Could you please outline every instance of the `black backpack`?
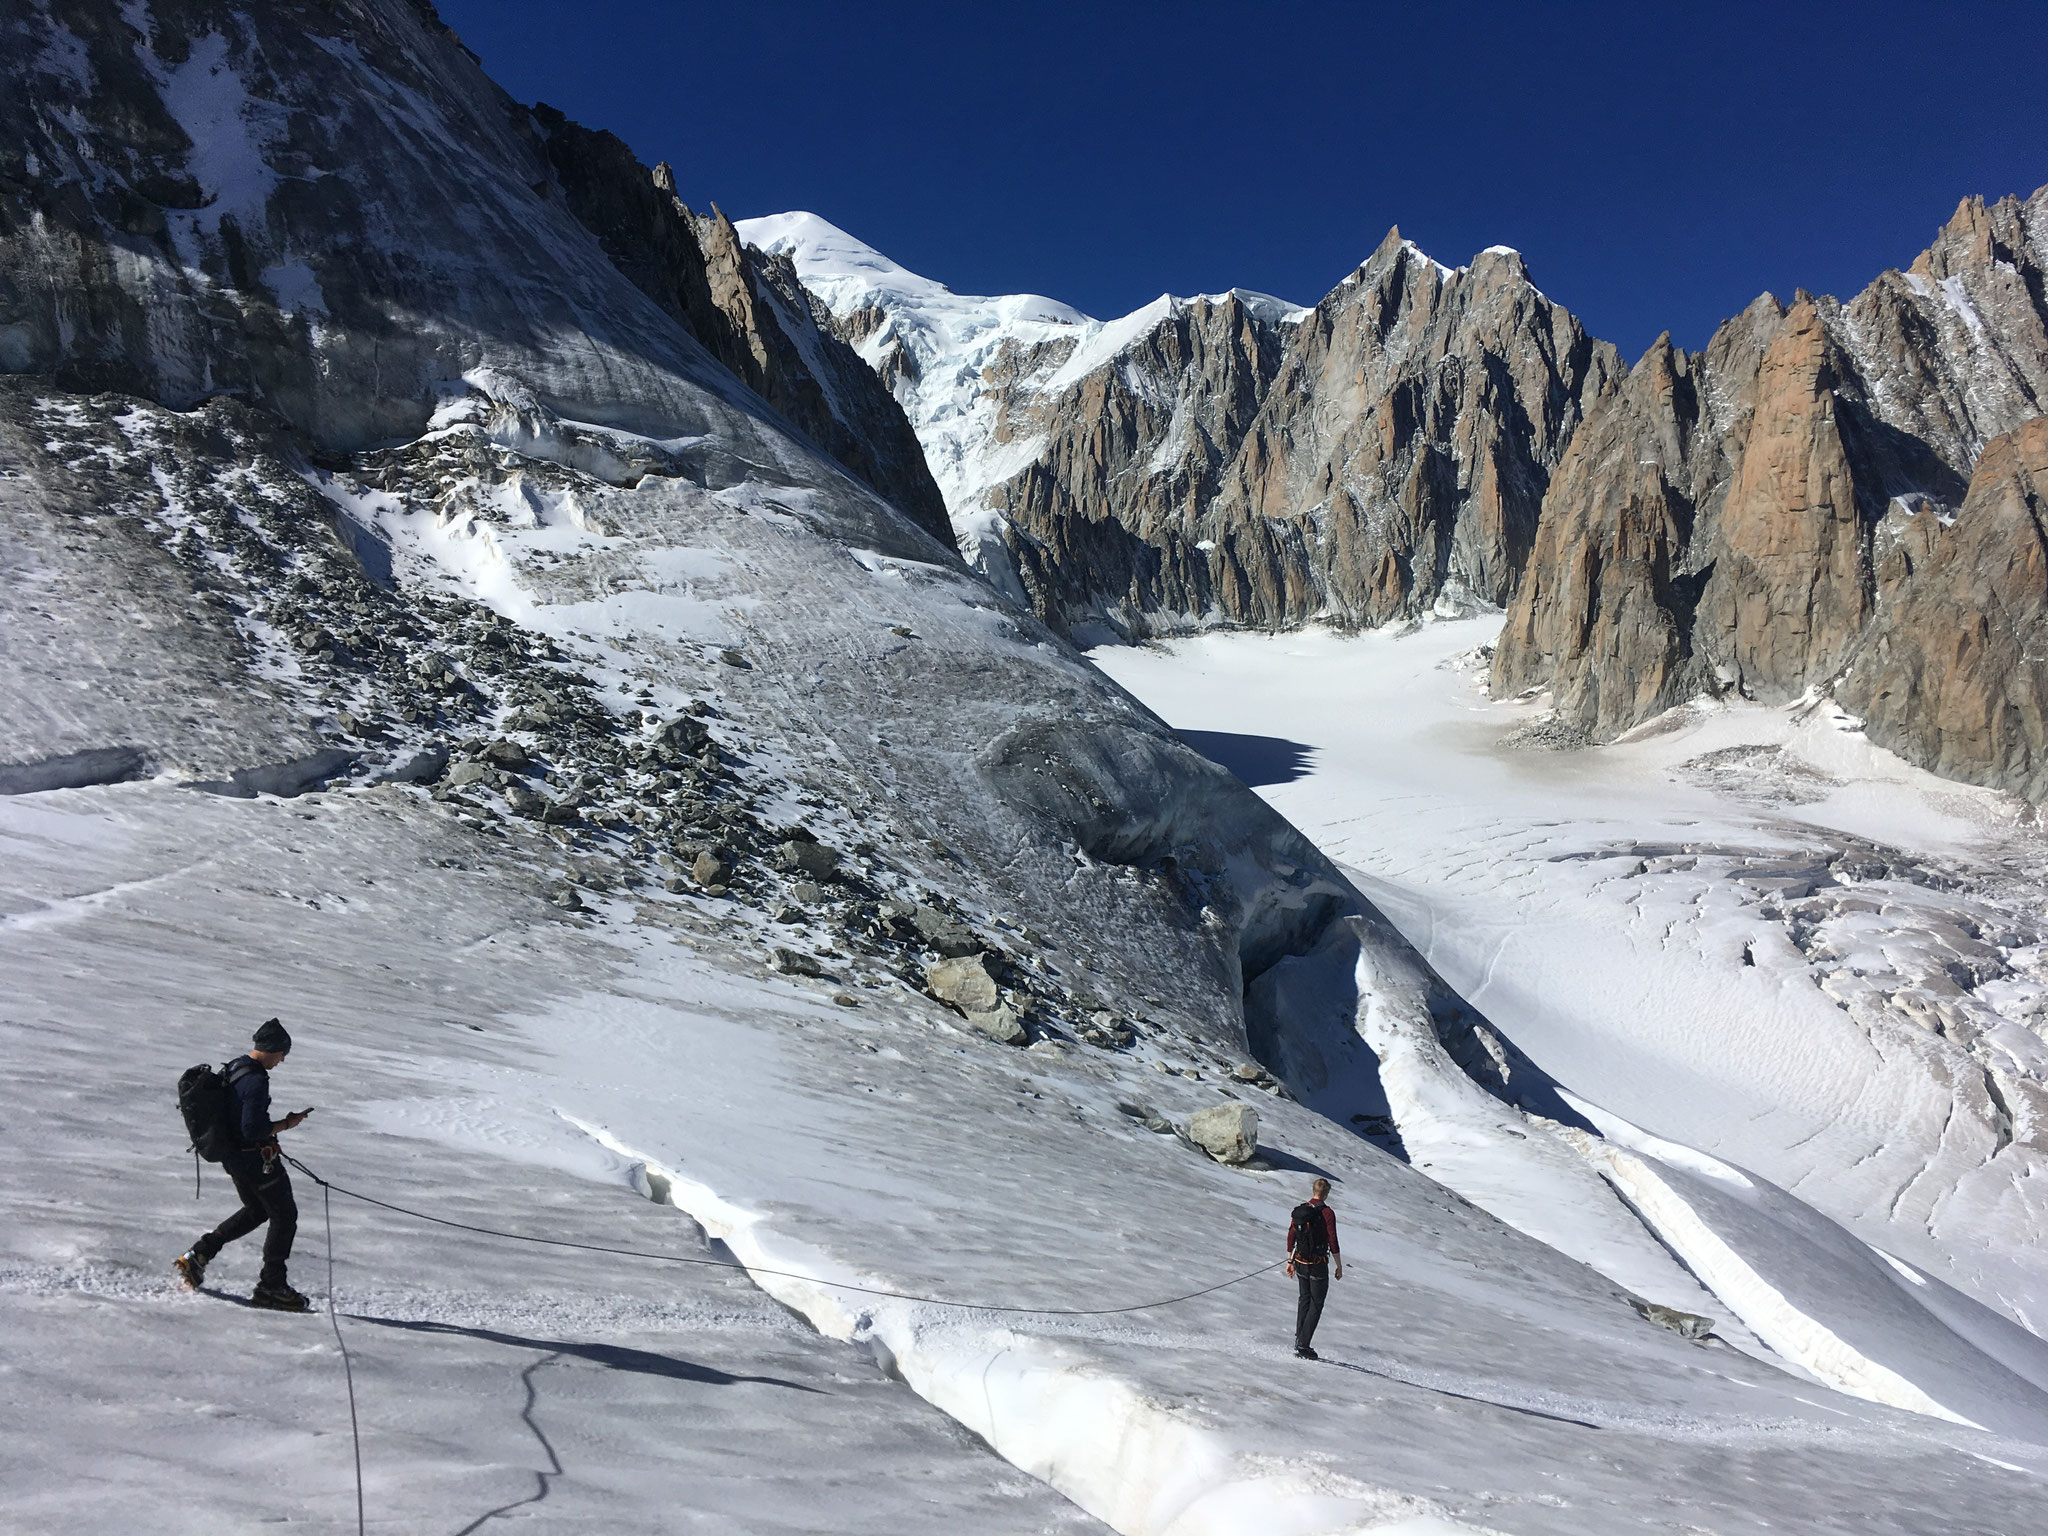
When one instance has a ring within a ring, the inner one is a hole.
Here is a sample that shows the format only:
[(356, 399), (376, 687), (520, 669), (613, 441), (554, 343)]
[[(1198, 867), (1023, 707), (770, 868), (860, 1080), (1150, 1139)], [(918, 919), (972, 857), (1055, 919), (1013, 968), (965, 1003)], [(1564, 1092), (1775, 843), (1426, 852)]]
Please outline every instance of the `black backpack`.
[(209, 1064), (200, 1064), (187, 1069), (177, 1083), (177, 1100), (194, 1152), (206, 1161), (219, 1163), (230, 1144), (227, 1122), (232, 1103), (229, 1091), (231, 1065), (216, 1068)]
[(1291, 1220), (1295, 1236), (1292, 1258), (1295, 1262), (1313, 1264), (1326, 1261), (1329, 1256), (1328, 1232), (1322, 1207), (1305, 1202), (1294, 1209)]

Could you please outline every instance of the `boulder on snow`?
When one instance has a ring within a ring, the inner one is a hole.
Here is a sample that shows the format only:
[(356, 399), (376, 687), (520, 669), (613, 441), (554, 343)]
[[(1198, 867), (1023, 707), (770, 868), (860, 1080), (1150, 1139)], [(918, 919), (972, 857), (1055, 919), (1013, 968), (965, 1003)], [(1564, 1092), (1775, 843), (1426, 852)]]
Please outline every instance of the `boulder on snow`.
[(702, 886), (722, 886), (727, 884), (733, 872), (733, 866), (728, 860), (709, 850), (705, 850), (698, 853), (691, 867), (691, 876)]
[(531, 767), (531, 761), (525, 748), (517, 742), (502, 738), (492, 742), (483, 748), (480, 754), (481, 758), (490, 764), (514, 773), (526, 773)]
[(1629, 1296), (1631, 1307), (1647, 1320), (1672, 1330), (1688, 1340), (1702, 1340), (1713, 1332), (1716, 1320), (1649, 1301), (1641, 1297)]
[(700, 752), (710, 741), (708, 730), (697, 717), (686, 714), (677, 717), (662, 727), (656, 739), (660, 744), (690, 755)]
[(812, 977), (823, 977), (826, 971), (820, 961), (809, 955), (780, 946), (774, 946), (771, 951), (771, 963), (774, 969), (782, 974)]
[(492, 776), (492, 769), (483, 762), (471, 760), (457, 763), (448, 770), (445, 781), (449, 788), (459, 788), (487, 780)]
[(967, 1022), (999, 1043), (1010, 1045), (1022, 1045), (1028, 1038), (1027, 1032), (1013, 1010), (1005, 1004), (999, 1003), (994, 1008), (986, 1010), (963, 1009)]
[(776, 870), (785, 873), (799, 873), (815, 879), (829, 878), (836, 873), (839, 856), (835, 851), (816, 842), (791, 839), (782, 843), (775, 849), (774, 862)]
[(445, 746), (433, 745), (413, 754), (403, 762), (395, 765), (380, 777), (383, 782), (425, 784), (437, 778), (446, 770), (450, 754)]
[(977, 956), (983, 948), (980, 938), (963, 924), (940, 910), (922, 905), (913, 906), (910, 921), (921, 942), (946, 959)]
[(987, 970), (981, 957), (974, 955), (942, 959), (926, 968), (927, 986), (934, 996), (971, 1014), (989, 1012), (1000, 1008), (1001, 1000), (997, 984)]
[(1232, 1102), (1200, 1110), (1191, 1117), (1188, 1130), (1191, 1140), (1219, 1162), (1240, 1166), (1249, 1161), (1257, 1149), (1259, 1124), (1256, 1110), (1248, 1105)]

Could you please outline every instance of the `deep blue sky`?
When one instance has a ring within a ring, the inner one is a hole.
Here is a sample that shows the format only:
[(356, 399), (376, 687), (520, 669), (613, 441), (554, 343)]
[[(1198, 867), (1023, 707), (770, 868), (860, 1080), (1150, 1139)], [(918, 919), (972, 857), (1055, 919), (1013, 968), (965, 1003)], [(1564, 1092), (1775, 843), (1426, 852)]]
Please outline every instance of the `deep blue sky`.
[(1965, 194), (2027, 193), (2048, 180), (2048, 0), (1946, 5), (1860, 4), (1407, 4), (809, 3), (805, 0), (439, 0), (439, 9), (507, 90), (623, 136), (644, 161), (671, 160), (686, 201), (739, 217), (806, 207), (957, 292), (1043, 292), (1108, 318), (1159, 295), (1245, 286), (1312, 303), (1371, 251), (1390, 224), (1451, 265), (1496, 242), (1521, 248), (1539, 285), (1633, 358), (1664, 328), (1692, 347), (1762, 290), (1854, 292), (1884, 267), (1909, 263)]

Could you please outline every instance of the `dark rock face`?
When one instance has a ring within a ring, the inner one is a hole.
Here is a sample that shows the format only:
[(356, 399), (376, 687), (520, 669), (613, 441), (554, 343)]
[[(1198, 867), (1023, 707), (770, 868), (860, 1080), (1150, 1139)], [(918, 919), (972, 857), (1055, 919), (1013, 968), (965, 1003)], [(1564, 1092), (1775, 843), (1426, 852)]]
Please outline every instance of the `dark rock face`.
[(1930, 511), (1914, 516), (1916, 538), (1902, 537), (1878, 570), (1881, 610), (1836, 691), (1847, 706), (1862, 713), (1872, 739), (1944, 775), (2013, 789), (2037, 801), (2048, 797), (2048, 415), (1986, 445), (1958, 514), (1945, 525)]
[[(667, 381), (680, 372), (711, 382), (723, 373), (697, 348), (693, 357), (639, 295), (608, 278), (603, 256), (561, 205), (531, 118), (483, 75), (422, 8), (355, 0), (301, 12), (290, 26), (262, 27), (220, 0), (176, 0), (147, 9), (145, 35), (119, 7), (76, 0), (45, 12), (15, 6), (0, 25), (0, 47), (22, 67), (0, 104), (0, 369), (50, 375), (70, 389), (119, 389), (181, 408), (223, 392), (262, 406), (333, 450), (414, 436), (426, 425), (437, 385), (486, 362), (517, 370), (568, 416), (625, 425), (707, 414)], [(546, 336), (588, 331), (594, 350), (580, 367), (550, 354)], [(512, 261), (475, 230), (523, 230)], [(477, 324), (454, 328), (437, 322), (457, 297)]]
[(1518, 254), (1494, 250), (1454, 273), (1429, 260), (1393, 232), (1363, 267), (1299, 321), (1274, 323), (1234, 300), (1192, 302), (1049, 406), (1052, 431), (1044, 453), (989, 498), (1004, 515), (1010, 556), (1039, 614), (1056, 625), (1099, 616), (1129, 634), (1228, 622), (1283, 628), (1317, 619), (1358, 626), (1471, 601), (1505, 603), (1527, 558), (1548, 481), (1585, 408), (1623, 374), (1618, 356), (1532, 286)]
[(787, 261), (743, 245), (724, 214), (696, 215), (676, 194), (672, 170), (665, 162), (649, 171), (614, 134), (584, 128), (542, 104), (533, 113), (546, 139), (546, 154), (571, 211), (599, 240), (618, 269), (692, 334), (709, 352), (843, 467), (949, 547), (954, 541), (941, 496), (907, 419), (886, 386), (818, 316)]
[[(2024, 433), (2001, 448), (1985, 487), (1972, 478), (1990, 444), (2020, 431), (2048, 405), (2048, 187), (2025, 202), (1968, 200), (1908, 273), (1887, 272), (1850, 303), (1800, 294), (1788, 309), (1767, 296), (1721, 328), (1705, 351), (1689, 356), (1662, 339), (1612, 394), (1591, 407), (1547, 494), (1534, 549), (1494, 661), (1496, 692), (1550, 687), (1563, 720), (1600, 738), (1621, 732), (1704, 687), (1777, 702), (1844, 680), (1843, 698), (1869, 703), (1873, 736), (1946, 774), (2036, 792), (2035, 756), (2020, 718), (1984, 719), (1984, 698), (2004, 680), (2024, 696), (2033, 687), (2014, 630), (2034, 601), (1989, 573), (1992, 546), (2011, 552), (2027, 471)], [(1930, 659), (1973, 630), (1985, 638), (1985, 653), (1938, 666)], [(1982, 628), (1994, 591), (2009, 627), (1995, 638)]]
[[(724, 303), (691, 217), (615, 140), (522, 107), (487, 79), (426, 5), (345, 0), (266, 23), (221, 0), (167, 0), (131, 14), (112, 4), (67, 0), (48, 8), (11, 8), (0, 23), (11, 88), (0, 100), (0, 371), (50, 376), (63, 388), (120, 390), (181, 408), (224, 393), (261, 407), (330, 452), (416, 437), (449, 383), (483, 366), (518, 375), (557, 416), (664, 436), (713, 435), (765, 468), (789, 458), (784, 433), (764, 430), (734, 373), (855, 475), (951, 547), (934, 488), (894, 401), (799, 308), (764, 308), (750, 271), (732, 279), (755, 298), (756, 316)], [(552, 340), (573, 333), (589, 344), (565, 353)]]
[(1118, 366), (1096, 369), (1042, 408), (1056, 425), (1040, 458), (991, 493), (990, 502), (1008, 522), (1003, 539), (1016, 574), (1038, 614), (1059, 626), (1102, 615), (1124, 630), (1148, 628), (1157, 616), (1210, 614), (1218, 608), (1217, 568), (1204, 544), (1203, 521), (1195, 512), (1216, 501), (1224, 469), (1236, 454), (1280, 365), (1281, 327), (1232, 294), (1181, 306), (1119, 356)]

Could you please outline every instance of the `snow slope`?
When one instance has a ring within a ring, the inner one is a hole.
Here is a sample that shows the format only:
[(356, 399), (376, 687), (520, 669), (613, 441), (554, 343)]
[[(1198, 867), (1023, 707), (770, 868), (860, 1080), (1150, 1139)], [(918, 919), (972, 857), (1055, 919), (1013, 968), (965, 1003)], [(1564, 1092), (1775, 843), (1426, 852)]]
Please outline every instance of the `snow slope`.
[[(322, 1107), (293, 1145), (342, 1184), (464, 1221), (1023, 1305), (1111, 1305), (1179, 1291), (1266, 1263), (1300, 1172), (1234, 1173), (1132, 1123), (1113, 1103), (1138, 1091), (1171, 1113), (1214, 1093), (1200, 1083), (978, 1044), (908, 997), (839, 1009), (807, 986), (746, 973), (699, 899), (599, 899), (593, 920), (538, 916), (532, 849), (482, 849), (405, 790), (233, 802), (148, 783), (2, 802), (12, 916), (0, 942), (9, 1006), (9, 1161), (35, 1176), (10, 1182), (0, 1317), (9, 1341), (8, 1487), (39, 1531), (119, 1530), (138, 1503), (168, 1532), (292, 1522), (337, 1531), (353, 1519), (340, 1366), (325, 1326), (175, 1293), (162, 1265), (223, 1202), (217, 1177), (196, 1204), (159, 1103), (182, 1064), (230, 1049), (249, 1018), (277, 1008), (299, 1028), (279, 1097)], [(1274, 1105), (1267, 1137), (1294, 1161), (1333, 1173), (1350, 1256), (1312, 1369), (1284, 1352), (1291, 1289), (1271, 1275), (1174, 1310), (1110, 1319), (996, 1318), (840, 1294), (815, 1281), (762, 1281), (821, 1328), (810, 1336), (729, 1277), (488, 1242), (337, 1201), (337, 1300), (355, 1361), (372, 1520), (385, 1529), (447, 1529), (496, 1511), (609, 1530), (811, 1530), (826, 1507), (836, 1530), (1093, 1530), (911, 1399), (884, 1371), (1121, 1532), (1723, 1530), (2022, 1532), (2048, 1460), (2017, 1442), (1835, 1397), (1739, 1353), (1693, 1344), (1638, 1319), (1613, 1289), (1311, 1114)], [(324, 1232), (304, 1180), (300, 1279), (321, 1290)], [(111, 1054), (87, 1020), (155, 1020)], [(247, 1281), (254, 1255), (231, 1248), (215, 1272), (227, 1295)], [(642, 1193), (663, 1187), (721, 1243)]]
[[(1493, 633), (1488, 620), (1373, 635), (1216, 636), (1143, 651), (1103, 649), (1095, 659), (1223, 762), (1236, 761), (1264, 795), (1333, 852), (1471, 1003), (1557, 1082), (1603, 1139), (1575, 1141), (1650, 1228), (1770, 1346), (1846, 1390), (1978, 1422), (2048, 1385), (2048, 1348), (2031, 1332), (2048, 1313), (2037, 1104), (2048, 1066), (2039, 1035), (2038, 919), (2047, 865), (2031, 813), (2001, 797), (1935, 780), (1870, 747), (1836, 710), (1693, 707), (1608, 750), (1560, 753), (1502, 743), (1541, 737), (1541, 704), (1488, 701), (1469, 653)], [(1410, 1097), (1391, 1112), (1419, 1167), (1447, 1135), (1475, 1164), (1440, 1176), (1525, 1230), (1533, 1220), (1487, 1186), (1504, 1178), (1498, 1150), (1473, 1151), (1445, 1107)]]

